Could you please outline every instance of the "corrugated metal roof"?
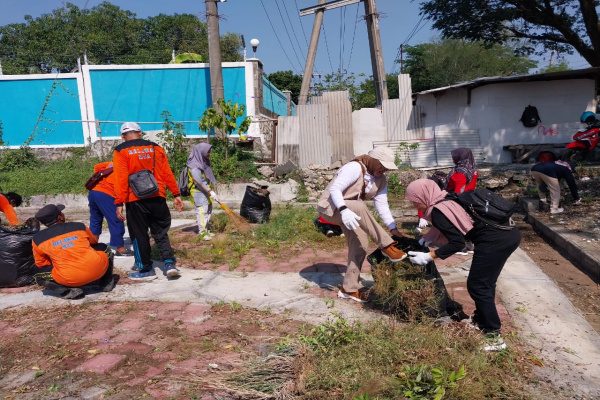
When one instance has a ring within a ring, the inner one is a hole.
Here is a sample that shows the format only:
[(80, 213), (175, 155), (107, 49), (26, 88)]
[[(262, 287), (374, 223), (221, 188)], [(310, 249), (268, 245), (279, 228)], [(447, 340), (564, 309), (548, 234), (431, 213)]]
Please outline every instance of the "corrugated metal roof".
[(463, 82), (448, 86), (437, 88), (415, 93), (415, 95), (422, 95), (442, 92), (457, 88), (474, 88), (491, 84), (519, 82), (549, 81), (556, 80), (579, 79), (596, 79), (600, 78), (600, 67), (591, 67), (593, 68), (555, 72), (536, 74), (506, 76), (486, 77), (478, 78), (471, 81)]

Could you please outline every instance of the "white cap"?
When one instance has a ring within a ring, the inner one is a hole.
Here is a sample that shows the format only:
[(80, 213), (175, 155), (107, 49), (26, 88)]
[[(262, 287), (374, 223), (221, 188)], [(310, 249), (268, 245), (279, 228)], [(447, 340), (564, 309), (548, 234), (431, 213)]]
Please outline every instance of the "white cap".
[(140, 132), (142, 131), (140, 127), (137, 123), (133, 122), (127, 122), (123, 123), (120, 129), (121, 136), (129, 132)]
[(383, 166), (388, 170), (397, 170), (398, 168), (395, 163), (395, 156), (393, 151), (388, 147), (378, 147), (368, 152), (369, 156), (380, 161)]

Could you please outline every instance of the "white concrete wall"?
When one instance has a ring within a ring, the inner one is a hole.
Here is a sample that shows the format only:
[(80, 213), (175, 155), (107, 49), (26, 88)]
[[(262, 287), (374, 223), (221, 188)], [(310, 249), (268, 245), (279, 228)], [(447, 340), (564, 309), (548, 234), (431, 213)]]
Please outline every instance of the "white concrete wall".
[[(516, 144), (563, 143), (569, 142), (574, 132), (581, 128), (579, 117), (584, 110), (595, 110), (595, 82), (590, 79), (571, 79), (571, 80), (505, 83), (482, 86), (471, 91), (471, 105), (467, 104), (467, 88), (452, 89), (438, 95), (437, 100), (433, 94), (419, 95), (416, 101), (426, 115), (423, 119), (426, 138), (432, 138), (434, 130), (466, 129), (479, 131), (487, 162), (502, 163), (511, 161), (510, 153), (501, 148), (506, 145)], [(525, 107), (530, 104), (537, 107), (542, 123), (534, 128), (525, 128), (519, 120)]]
[(383, 141), (387, 139), (387, 130), (383, 123), (383, 119), (381, 110), (373, 108), (364, 108), (352, 112), (353, 142), (354, 154), (357, 155), (365, 154), (373, 148), (373, 141)]

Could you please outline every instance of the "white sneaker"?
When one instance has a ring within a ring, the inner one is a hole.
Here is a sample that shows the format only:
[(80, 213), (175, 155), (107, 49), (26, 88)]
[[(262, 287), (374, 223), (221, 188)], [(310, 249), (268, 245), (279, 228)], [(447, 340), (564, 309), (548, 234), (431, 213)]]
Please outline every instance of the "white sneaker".
[(562, 208), (552, 208), (550, 211), (551, 214), (558, 214), (564, 212), (564, 209)]
[(483, 351), (492, 352), (502, 351), (507, 348), (507, 345), (499, 334), (486, 334), (482, 348)]

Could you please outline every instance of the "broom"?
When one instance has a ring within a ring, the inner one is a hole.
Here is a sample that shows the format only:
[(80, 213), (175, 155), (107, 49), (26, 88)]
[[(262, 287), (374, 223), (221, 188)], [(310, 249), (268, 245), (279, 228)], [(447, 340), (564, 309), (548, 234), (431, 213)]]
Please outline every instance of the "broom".
[(224, 203), (217, 201), (217, 202), (223, 210), (227, 216), (229, 220), (238, 231), (242, 233), (246, 233), (250, 231), (251, 227), (247, 220), (242, 217), (236, 213)]

